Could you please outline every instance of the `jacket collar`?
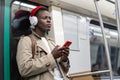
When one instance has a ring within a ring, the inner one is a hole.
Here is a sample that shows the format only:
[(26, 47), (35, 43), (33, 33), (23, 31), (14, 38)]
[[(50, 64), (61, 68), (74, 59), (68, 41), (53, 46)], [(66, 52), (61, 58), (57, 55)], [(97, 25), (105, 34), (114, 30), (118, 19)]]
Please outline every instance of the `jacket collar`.
[[(40, 39), (41, 39), (41, 35), (40, 37), (36, 32), (32, 30), (33, 35)], [(45, 38), (48, 40), (53, 40), (51, 38), (46, 35), (45, 34)]]
[[(41, 35), (40, 37), (36, 32), (32, 31), (32, 34), (37, 38), (41, 40), (37, 42), (37, 46), (41, 48), (47, 53), (49, 53), (48, 49), (47, 48), (41, 39)], [(54, 44), (52, 39), (46, 35), (45, 38), (47, 39), (48, 43), (49, 46), (51, 50), (52, 50), (55, 45), (56, 44)], [(38, 44), (39, 44), (39, 45), (38, 46)]]

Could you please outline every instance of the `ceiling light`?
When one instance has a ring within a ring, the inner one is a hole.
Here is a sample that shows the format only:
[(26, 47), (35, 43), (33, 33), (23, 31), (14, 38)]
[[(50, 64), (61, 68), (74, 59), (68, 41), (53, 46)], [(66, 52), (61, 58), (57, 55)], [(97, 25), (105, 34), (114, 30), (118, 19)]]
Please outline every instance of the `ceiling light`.
[(14, 1), (13, 4), (19, 5), (30, 8), (32, 9), (36, 7), (36, 6), (25, 3), (18, 1)]

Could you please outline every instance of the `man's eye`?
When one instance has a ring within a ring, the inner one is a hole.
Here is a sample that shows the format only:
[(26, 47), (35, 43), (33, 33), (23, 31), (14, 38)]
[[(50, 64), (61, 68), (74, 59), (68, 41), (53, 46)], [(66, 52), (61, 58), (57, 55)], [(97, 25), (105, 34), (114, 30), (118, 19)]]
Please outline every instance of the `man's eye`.
[(46, 19), (46, 17), (42, 17), (42, 19)]

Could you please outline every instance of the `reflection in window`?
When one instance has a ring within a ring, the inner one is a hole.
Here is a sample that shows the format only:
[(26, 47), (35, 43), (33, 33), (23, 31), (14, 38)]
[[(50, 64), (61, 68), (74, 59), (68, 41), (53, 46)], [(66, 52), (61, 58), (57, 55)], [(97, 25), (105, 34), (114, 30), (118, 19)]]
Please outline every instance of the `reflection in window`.
[[(98, 64), (99, 66), (98, 65), (98, 70), (108, 70), (108, 67), (107, 60), (105, 52), (105, 48), (103, 44), (97, 44), (91, 43), (91, 58), (92, 66), (94, 64)], [(120, 77), (120, 63), (119, 65), (120, 55), (119, 56), (120, 52), (119, 48), (118, 48), (114, 46), (110, 46), (109, 49), (110, 54), (111, 62), (113, 73), (114, 76), (118, 76), (119, 75)], [(104, 76), (109, 76), (109, 73), (106, 74), (105, 72), (104, 74), (101, 75)], [(96, 48), (93, 47), (97, 46), (96, 47)]]
[(100, 68), (100, 70), (107, 70), (108, 69), (107, 60), (105, 52), (105, 47), (103, 45), (99, 45), (97, 53), (97, 58), (96, 63), (98, 63)]

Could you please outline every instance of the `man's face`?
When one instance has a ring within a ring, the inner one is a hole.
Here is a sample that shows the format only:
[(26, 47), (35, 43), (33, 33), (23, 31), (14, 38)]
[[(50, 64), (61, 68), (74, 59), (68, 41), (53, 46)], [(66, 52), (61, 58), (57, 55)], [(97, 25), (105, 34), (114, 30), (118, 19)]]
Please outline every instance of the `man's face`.
[(40, 11), (37, 16), (38, 20), (38, 22), (37, 26), (41, 31), (45, 32), (46, 31), (50, 31), (51, 25), (51, 16), (49, 12), (45, 10), (44, 11)]

